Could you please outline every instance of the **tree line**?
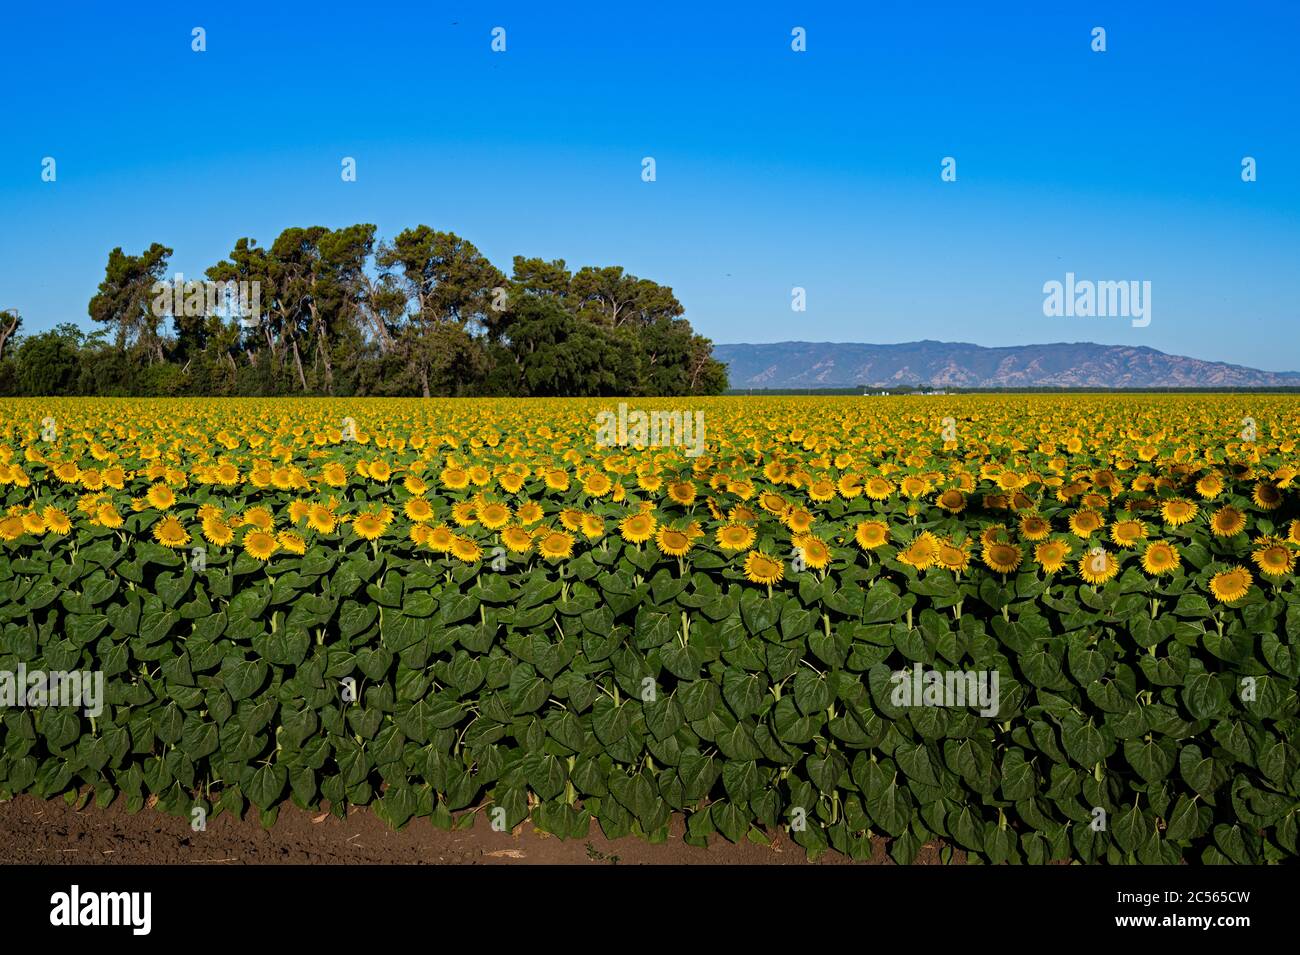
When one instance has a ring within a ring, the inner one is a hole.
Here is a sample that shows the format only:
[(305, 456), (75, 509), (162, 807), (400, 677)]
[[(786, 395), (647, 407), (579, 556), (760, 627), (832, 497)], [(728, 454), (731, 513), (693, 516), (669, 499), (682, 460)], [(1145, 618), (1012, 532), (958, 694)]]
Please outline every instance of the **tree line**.
[(93, 332), (68, 322), (41, 334), (24, 335), (18, 310), (0, 311), (0, 394), (8, 395), (399, 396), (677, 396), (721, 393), (727, 386), (726, 367), (712, 357), (712, 342), (694, 332), (671, 288), (627, 273), (620, 266), (568, 268), (565, 261), (516, 256), (508, 277), (466, 239), (421, 225), (382, 241), (371, 223), (341, 229), (288, 227), (267, 247), (240, 237), (228, 257), (206, 269), (203, 281), (167, 275), (173, 250), (156, 242), (137, 256), (116, 248), (110, 251), (103, 280), (87, 306)]

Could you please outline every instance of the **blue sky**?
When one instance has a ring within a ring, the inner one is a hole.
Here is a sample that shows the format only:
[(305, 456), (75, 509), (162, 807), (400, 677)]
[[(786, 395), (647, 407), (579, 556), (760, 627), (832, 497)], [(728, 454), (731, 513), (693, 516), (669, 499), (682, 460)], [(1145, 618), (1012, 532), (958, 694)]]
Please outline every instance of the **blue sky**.
[[(507, 272), (514, 253), (564, 259), (572, 266), (615, 264), (673, 287), (698, 331), (720, 342), (788, 340), (894, 342), (928, 338), (994, 345), (1083, 340), (1136, 345), (1274, 370), (1300, 370), (1300, 185), (1300, 77), (1292, 48), (1300, 29), (1300, 3), (1178, 3), (747, 3), (734, 14), (702, 3), (325, 3), (131, 3), (7, 4), (0, 13), (0, 307), (19, 307), (30, 331), (80, 321), (114, 245), (136, 253), (155, 240), (174, 248), (172, 270), (196, 276), (246, 234), (268, 244), (284, 226), (374, 221), (385, 236), (421, 222), (466, 236)], [(1142, 329), (1123, 318), (1044, 317), (1042, 285), (1070, 271), (1082, 279), (1151, 281), (1151, 324)], [(1258, 182), (1241, 182), (1241, 157), (1256, 157)], [(340, 180), (341, 157), (356, 157), (358, 181)], [(207, 29), (207, 53), (191, 52), (192, 27)], [(791, 287), (807, 289), (807, 312), (791, 311)], [(789, 49), (794, 26), (807, 29), (807, 53)], [(57, 182), (40, 181), (44, 156), (57, 159)], [(506, 28), (506, 53), (490, 50), (492, 27)], [(642, 157), (656, 158), (657, 182), (641, 181)], [(1090, 50), (1093, 27), (1106, 28), (1107, 52)], [(957, 159), (957, 182), (940, 181), (945, 156)]]

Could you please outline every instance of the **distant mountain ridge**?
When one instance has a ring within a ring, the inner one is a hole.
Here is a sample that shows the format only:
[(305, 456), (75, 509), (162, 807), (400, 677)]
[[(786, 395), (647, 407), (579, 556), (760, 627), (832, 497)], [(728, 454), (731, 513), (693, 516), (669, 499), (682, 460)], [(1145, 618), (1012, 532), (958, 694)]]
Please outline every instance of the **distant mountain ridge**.
[(1167, 354), (1149, 347), (1117, 346), (1088, 343), (1061, 343), (1000, 347), (926, 340), (899, 344), (785, 342), (764, 344), (714, 344), (714, 357), (728, 365), (731, 389), (786, 389), (922, 385), (957, 388), (1070, 387), (1079, 388), (1153, 388), (1300, 387), (1300, 372), (1269, 372), (1238, 365)]

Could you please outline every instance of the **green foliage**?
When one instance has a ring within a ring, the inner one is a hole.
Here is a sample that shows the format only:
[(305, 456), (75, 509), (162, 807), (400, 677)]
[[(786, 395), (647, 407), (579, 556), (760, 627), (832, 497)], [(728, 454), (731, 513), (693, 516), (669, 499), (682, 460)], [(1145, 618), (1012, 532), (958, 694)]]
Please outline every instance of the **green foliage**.
[[(1292, 596), (1214, 617), (1179, 596), (1190, 580), (1118, 579), (1097, 590), (1047, 587), (1030, 572), (984, 592), (965, 581), (900, 594), (870, 567), (837, 560), (824, 579), (809, 570), (770, 597), (725, 561), (683, 575), (678, 561), (609, 537), (586, 559), (555, 567), (512, 560), (504, 572), (434, 559), (401, 544), (374, 559), (362, 541), (274, 563), (274, 576), (246, 556), (214, 555), (198, 574), (165, 548), (87, 529), (78, 549), (6, 550), (0, 561), (0, 669), (103, 669), (108, 703), (96, 720), (68, 708), (4, 710), (0, 794), (122, 793), (133, 810), (155, 795), (162, 810), (184, 814), (200, 799), (222, 811), (270, 810), (287, 800), (302, 807), (368, 805), (394, 826), (421, 816), (446, 827), (476, 808), (512, 827), (524, 819), (563, 838), (587, 838), (593, 820), (608, 835), (665, 839), (671, 812), (686, 813), (688, 841), (737, 840), (784, 826), (814, 856), (830, 848), (865, 859), (873, 835), (888, 837), (892, 858), (905, 863), (936, 839), (985, 862), (1271, 862), (1295, 856), (1300, 793), (1296, 690), (1300, 605)], [(890, 671), (916, 666), (999, 672), (1001, 705), (992, 717), (968, 707), (898, 706), (891, 697)], [(1153, 596), (1173, 611), (1153, 618), (1144, 610)], [(1277, 631), (1246, 626), (1247, 612)]]

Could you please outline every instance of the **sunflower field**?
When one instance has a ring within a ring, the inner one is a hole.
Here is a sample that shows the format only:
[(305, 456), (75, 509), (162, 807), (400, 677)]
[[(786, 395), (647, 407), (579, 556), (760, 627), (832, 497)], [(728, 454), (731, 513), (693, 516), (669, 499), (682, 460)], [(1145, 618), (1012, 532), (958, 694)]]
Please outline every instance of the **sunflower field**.
[[(1293, 573), (1300, 544), (1300, 399), (1265, 395), (979, 396), (691, 399), (705, 422), (704, 450), (598, 442), (598, 415), (613, 405), (594, 399), (0, 399), (0, 671), (102, 671), (106, 698), (97, 717), (72, 707), (10, 705), (0, 710), (0, 797), (24, 792), (179, 813), (256, 811), (271, 826), (283, 802), (340, 813), (365, 804), (395, 827), (422, 816), (443, 827), (532, 825), (566, 839), (601, 830), (662, 841), (679, 812), (689, 841), (791, 838), (815, 856), (829, 849), (865, 859), (883, 837), (894, 860), (908, 863), (929, 843), (977, 862), (1274, 862), (1296, 856), (1300, 793), (1296, 683), (1300, 672), (1300, 602)], [(898, 699), (897, 687), (913, 673), (996, 673), (995, 705)]]

